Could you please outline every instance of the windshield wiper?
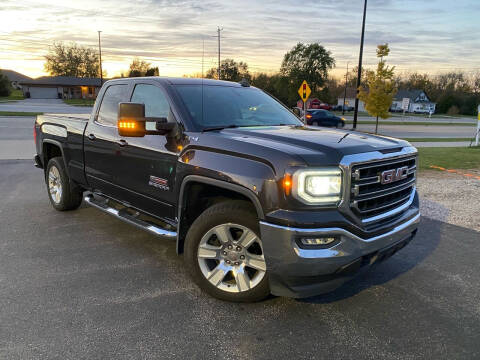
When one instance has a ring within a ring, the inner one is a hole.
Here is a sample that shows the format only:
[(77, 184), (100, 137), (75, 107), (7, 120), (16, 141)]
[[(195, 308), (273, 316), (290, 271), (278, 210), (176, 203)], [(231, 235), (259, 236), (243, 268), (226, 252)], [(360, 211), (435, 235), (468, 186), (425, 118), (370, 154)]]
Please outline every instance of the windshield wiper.
[(202, 129), (202, 132), (214, 131), (221, 130), (228, 128), (236, 128), (239, 126), (237, 125), (232, 124), (230, 125), (221, 126), (211, 127), (206, 127)]

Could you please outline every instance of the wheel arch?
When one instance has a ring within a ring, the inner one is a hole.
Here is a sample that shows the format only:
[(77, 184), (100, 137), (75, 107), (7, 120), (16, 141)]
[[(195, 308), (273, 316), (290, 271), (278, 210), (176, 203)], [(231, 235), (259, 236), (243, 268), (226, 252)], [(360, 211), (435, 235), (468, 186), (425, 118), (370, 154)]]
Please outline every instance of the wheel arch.
[(44, 139), (42, 143), (42, 158), (44, 162), (44, 167), (45, 171), (46, 171), (49, 160), (54, 157), (61, 157), (63, 161), (67, 175), (69, 175), (67, 164), (65, 159), (64, 150), (62, 145), (59, 141), (51, 139)]
[[(178, 254), (183, 253), (183, 248), (185, 237), (189, 227), (200, 213), (213, 204), (221, 201), (230, 200), (243, 200), (249, 202), (252, 206), (252, 210), (255, 211), (259, 220), (264, 220), (264, 213), (259, 199), (252, 191), (242, 186), (215, 179), (197, 175), (188, 175), (183, 180), (180, 189), (178, 207), (178, 217), (177, 240), (176, 249)], [(186, 202), (190, 195), (196, 197), (195, 205), (191, 204), (187, 209)]]

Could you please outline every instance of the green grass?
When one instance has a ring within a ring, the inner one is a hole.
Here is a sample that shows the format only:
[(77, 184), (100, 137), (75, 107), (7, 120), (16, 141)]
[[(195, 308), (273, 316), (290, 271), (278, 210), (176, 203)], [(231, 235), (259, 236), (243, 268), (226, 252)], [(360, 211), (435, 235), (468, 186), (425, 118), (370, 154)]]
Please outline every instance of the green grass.
[(93, 99), (64, 99), (64, 102), (67, 104), (75, 106), (93, 106), (95, 102), (95, 100)]
[(438, 166), (448, 169), (480, 169), (480, 147), (444, 147), (440, 148), (418, 148), (419, 156), (419, 170), (429, 170), (431, 165)]
[(402, 139), (411, 142), (468, 142), (472, 140), (471, 138), (406, 138)]
[(14, 89), (9, 96), (5, 97), (0, 97), (0, 102), (9, 101), (23, 100), (24, 98), (22, 90)]
[[(379, 125), (410, 125), (433, 126), (468, 126), (472, 127), (477, 125), (473, 123), (456, 123), (434, 122), (423, 122), (417, 121), (419, 122), (399, 121), (379, 121)], [(371, 125), (373, 125), (377, 123), (374, 121), (358, 121), (358, 125), (366, 124)], [(353, 121), (349, 120), (344, 121), (348, 124), (353, 124)]]
[(43, 112), (25, 112), (7, 111), (0, 111), (0, 116), (30, 116), (43, 115)]

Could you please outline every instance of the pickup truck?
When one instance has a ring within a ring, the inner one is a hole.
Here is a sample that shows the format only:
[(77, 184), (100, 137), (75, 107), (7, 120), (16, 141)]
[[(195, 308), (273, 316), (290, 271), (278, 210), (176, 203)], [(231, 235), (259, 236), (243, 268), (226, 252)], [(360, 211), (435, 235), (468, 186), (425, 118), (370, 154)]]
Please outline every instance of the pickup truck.
[(174, 239), (178, 254), (183, 254), (187, 271), (198, 286), (212, 296), (229, 301), (258, 301), (268, 296), (308, 297), (334, 290), (353, 277), (360, 268), (382, 261), (403, 247), (415, 236), (420, 217), (416, 181), (417, 150), (405, 141), (347, 130), (305, 126), (291, 111), (269, 95), (245, 82), (239, 83), (202, 79), (149, 77), (109, 80), (102, 86), (91, 115), (42, 115), (37, 117), (34, 127), (36, 147), (35, 165), (43, 169), (50, 202), (59, 211), (77, 209), (82, 202), (164, 239)]

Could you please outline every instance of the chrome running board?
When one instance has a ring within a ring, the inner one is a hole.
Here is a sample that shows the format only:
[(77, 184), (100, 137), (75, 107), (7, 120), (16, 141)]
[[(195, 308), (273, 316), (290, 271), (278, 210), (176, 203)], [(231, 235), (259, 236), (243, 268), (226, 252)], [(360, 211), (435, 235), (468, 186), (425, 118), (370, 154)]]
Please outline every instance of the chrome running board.
[[(108, 200), (105, 198), (94, 195), (90, 193), (83, 198), (87, 204), (113, 216), (122, 221), (140, 228), (153, 234), (162, 237), (172, 239), (176, 239), (177, 235), (177, 232), (165, 229), (157, 225), (143, 220), (138, 218), (134, 215), (130, 214), (127, 207), (125, 207), (119, 210), (108, 205)], [(95, 198), (99, 197), (99, 199)]]

